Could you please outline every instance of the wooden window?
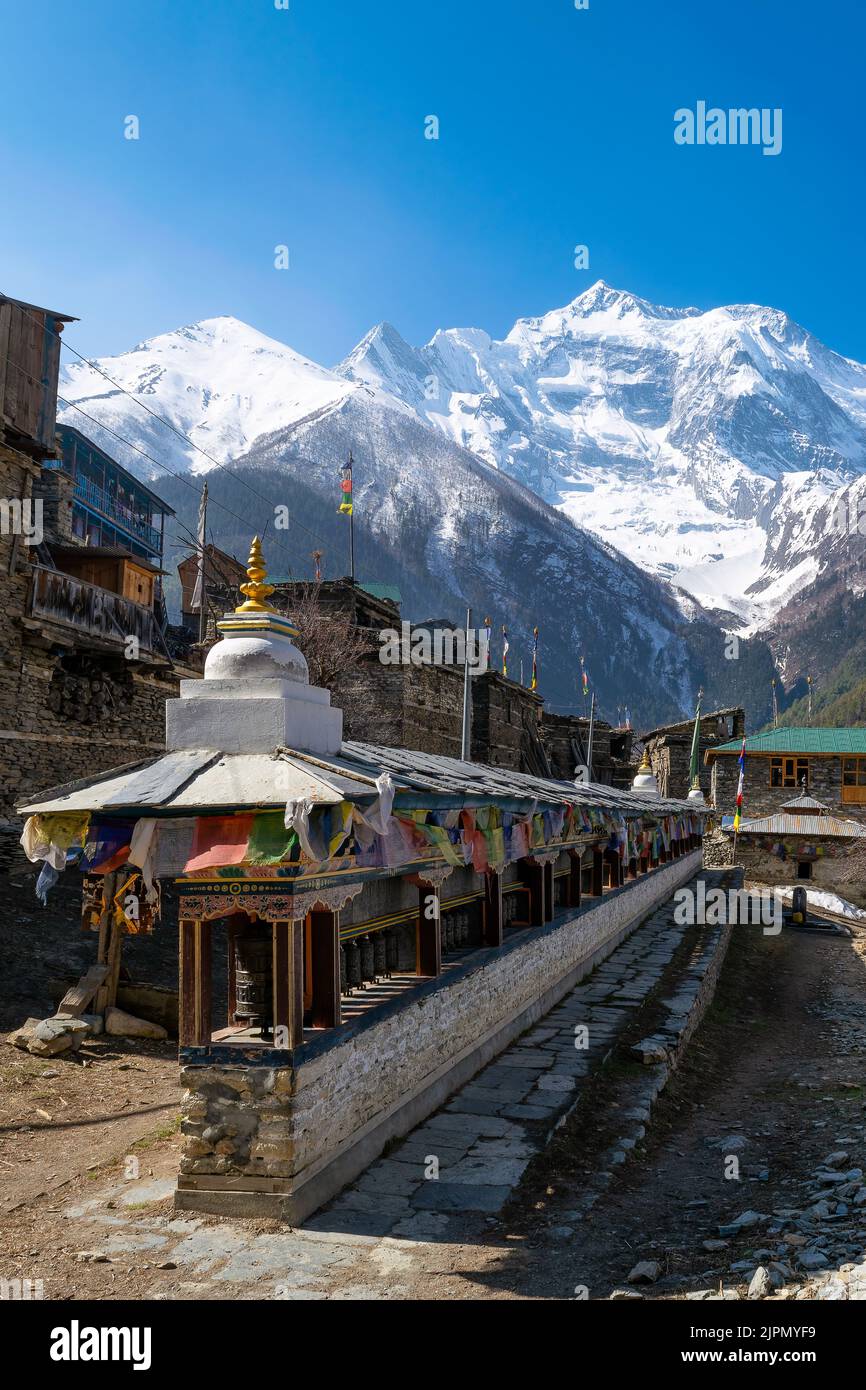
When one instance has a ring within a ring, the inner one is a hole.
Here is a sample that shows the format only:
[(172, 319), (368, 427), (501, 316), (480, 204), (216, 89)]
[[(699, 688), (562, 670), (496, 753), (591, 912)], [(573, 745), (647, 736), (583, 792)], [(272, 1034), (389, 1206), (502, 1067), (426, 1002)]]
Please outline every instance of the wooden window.
[(847, 757), (842, 760), (842, 803), (857, 804), (866, 804), (866, 757)]
[(773, 757), (770, 761), (770, 787), (782, 788), (805, 789), (809, 784), (809, 758)]

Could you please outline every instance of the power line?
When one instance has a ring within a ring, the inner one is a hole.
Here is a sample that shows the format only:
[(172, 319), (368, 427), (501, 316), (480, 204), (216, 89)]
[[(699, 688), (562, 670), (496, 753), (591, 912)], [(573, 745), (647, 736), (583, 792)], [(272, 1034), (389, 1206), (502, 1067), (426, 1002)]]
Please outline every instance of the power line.
[[(209, 454), (169, 420), (152, 409), (111, 377), (104, 370), (82, 354), (70, 343), (54, 330), (39, 322), (31, 312), (17, 301), (13, 301), (35, 323), (44, 331), (55, 337), (60, 345), (61, 350), (66, 349), (125, 396), (156, 420), (164, 425), (191, 448), (198, 452), (214, 466), (225, 471), (260, 500), (266, 502), (269, 508), (273, 508), (273, 501), (253, 487), (227, 464), (216, 459)], [(312, 531), (302, 523), (293, 519), (293, 524), (319, 543), (326, 544), (323, 538)], [(86, 416), (102, 428), (113, 434), (111, 430), (95, 417)], [(136, 447), (116, 434), (114, 436), (131, 447)], [(0, 292), (0, 297), (9, 299), (9, 296), (4, 296)], [(65, 401), (68, 406), (75, 403)], [(157, 460), (151, 460), (161, 467)], [(166, 468), (167, 473), (172, 471)], [(172, 474), (177, 477), (182, 475)]]

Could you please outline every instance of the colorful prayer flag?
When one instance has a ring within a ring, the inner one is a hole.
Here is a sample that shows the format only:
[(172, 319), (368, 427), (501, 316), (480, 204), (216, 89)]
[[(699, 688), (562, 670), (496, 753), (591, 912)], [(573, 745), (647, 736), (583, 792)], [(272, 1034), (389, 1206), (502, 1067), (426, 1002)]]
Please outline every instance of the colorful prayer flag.
[(505, 678), (507, 675), (507, 656), (509, 649), (509, 644), (506, 627), (503, 624), (502, 631), (503, 644), (502, 659), (502, 673)]
[(340, 485), (342, 497), (339, 513), (353, 516), (353, 485), (352, 474), (353, 460), (350, 452), (348, 461), (341, 469), (341, 481)]
[(744, 780), (746, 749), (746, 739), (744, 735), (741, 750), (738, 760), (739, 774), (736, 801), (736, 807), (734, 819), (734, 832), (738, 832), (740, 822), (743, 799)]
[(252, 813), (235, 816), (201, 816), (196, 822), (191, 856), (184, 867), (187, 872), (213, 867), (219, 867), (243, 863), (254, 820)]
[(536, 625), (533, 630), (532, 676), (531, 677), (531, 691), (537, 690), (537, 663), (538, 641), (538, 634), (539, 630)]

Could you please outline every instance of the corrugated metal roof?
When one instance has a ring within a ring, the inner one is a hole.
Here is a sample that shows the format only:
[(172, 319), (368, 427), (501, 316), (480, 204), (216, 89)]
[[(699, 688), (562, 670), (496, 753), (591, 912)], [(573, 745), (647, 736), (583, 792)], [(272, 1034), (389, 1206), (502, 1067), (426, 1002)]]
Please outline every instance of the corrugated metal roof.
[[(746, 753), (789, 754), (866, 755), (866, 727), (829, 728), (807, 727), (785, 727), (746, 737)], [(718, 754), (740, 754), (742, 740), (731, 740), (706, 750), (707, 761)]]
[[(866, 836), (866, 828), (857, 822), (828, 815), (791, 815), (780, 812), (767, 817), (742, 822), (738, 832), (740, 836), (745, 834), (791, 836), (809, 839), (836, 838), (858, 838)], [(727, 826), (726, 833), (733, 833), (732, 827)]]

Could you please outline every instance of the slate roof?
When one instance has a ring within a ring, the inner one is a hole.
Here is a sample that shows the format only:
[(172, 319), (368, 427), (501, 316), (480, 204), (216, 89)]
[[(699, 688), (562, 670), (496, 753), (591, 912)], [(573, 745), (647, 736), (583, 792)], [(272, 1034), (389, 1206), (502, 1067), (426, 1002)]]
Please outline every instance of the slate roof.
[(212, 749), (172, 752), (48, 790), (19, 808), (22, 814), (84, 810), (120, 815), (134, 813), (174, 815), (284, 806), (288, 800), (306, 799), (323, 803), (370, 800), (376, 796), (375, 781), (384, 771), (390, 772), (397, 788), (397, 805), (469, 805), (507, 803), (512, 809), (526, 809), (534, 802), (551, 805), (572, 803), (633, 816), (671, 811), (702, 812), (694, 802), (663, 800), (594, 783), (582, 786), (415, 751), (346, 741), (338, 754), (320, 757), (288, 748), (257, 754), (226, 754)]

